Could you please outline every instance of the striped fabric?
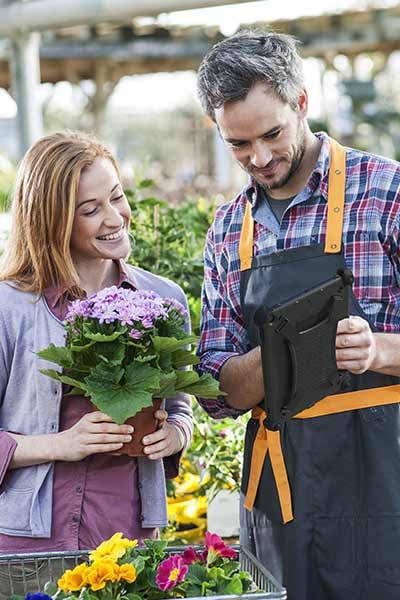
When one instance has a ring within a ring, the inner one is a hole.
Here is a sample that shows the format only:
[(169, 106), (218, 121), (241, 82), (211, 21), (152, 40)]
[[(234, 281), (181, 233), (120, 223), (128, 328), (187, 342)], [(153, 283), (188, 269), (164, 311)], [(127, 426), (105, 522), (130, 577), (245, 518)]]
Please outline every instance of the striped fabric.
[[(322, 143), (319, 158), (304, 190), (293, 199), (279, 225), (267, 203), (261, 200), (261, 196), (252, 182), (231, 202), (220, 207), (207, 236), (205, 250), (205, 275), (202, 296), (202, 312), (201, 337), (198, 352), (201, 361), (198, 367), (200, 372), (209, 372), (218, 379), (221, 367), (232, 355), (245, 353), (250, 349), (240, 306), (240, 275), (238, 249), (245, 202), (250, 201), (255, 222), (254, 237), (254, 255), (271, 253), (279, 250), (325, 242), (329, 156), (329, 139), (325, 133), (318, 133)], [(347, 149), (346, 164), (346, 189), (343, 234), (345, 260), (355, 277), (353, 290), (362, 308), (380, 332), (400, 332), (400, 269), (399, 230), (400, 208), (400, 163), (353, 149)], [(228, 407), (222, 398), (217, 400), (199, 399), (203, 407), (212, 417), (237, 416), (242, 412)]]

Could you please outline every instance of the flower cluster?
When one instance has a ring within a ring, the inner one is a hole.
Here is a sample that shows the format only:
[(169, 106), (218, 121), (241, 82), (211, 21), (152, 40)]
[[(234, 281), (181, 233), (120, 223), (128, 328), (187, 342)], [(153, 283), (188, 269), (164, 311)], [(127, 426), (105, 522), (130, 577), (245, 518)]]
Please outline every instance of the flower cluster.
[(181, 553), (168, 554), (166, 550), (166, 542), (158, 540), (144, 540), (144, 546), (138, 546), (137, 541), (124, 538), (121, 533), (116, 533), (108, 540), (104, 542), (94, 551), (90, 553), (88, 561), (64, 572), (56, 584), (49, 582), (45, 588), (45, 594), (28, 594), (25, 600), (81, 599), (100, 600), (154, 600), (200, 596), (223, 595), (239, 595), (257, 590), (249, 574), (240, 569), (236, 550), (226, 546), (218, 535), (206, 532), (204, 549), (199, 550), (189, 546)]
[(58, 347), (53, 344), (37, 353), (42, 359), (53, 362), (63, 368), (62, 372), (52, 369), (41, 370), (43, 373), (70, 386), (72, 394), (82, 394), (90, 397), (96, 407), (107, 414), (116, 422), (121, 424), (144, 408), (152, 405), (153, 398), (166, 398), (175, 396), (179, 391), (207, 398), (215, 398), (221, 394), (216, 381), (208, 374), (198, 375), (195, 371), (183, 369), (197, 363), (198, 359), (188, 348), (198, 340), (195, 336), (188, 335), (184, 328), (188, 317), (184, 307), (174, 298), (163, 298), (154, 292), (121, 288), (114, 286), (102, 290), (86, 299), (76, 300), (71, 303), (65, 320), (66, 346)]

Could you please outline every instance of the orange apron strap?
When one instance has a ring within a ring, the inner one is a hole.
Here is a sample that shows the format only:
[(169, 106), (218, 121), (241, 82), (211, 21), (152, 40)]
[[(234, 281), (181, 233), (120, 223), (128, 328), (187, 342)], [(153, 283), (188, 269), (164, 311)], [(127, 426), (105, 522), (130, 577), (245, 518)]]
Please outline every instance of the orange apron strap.
[(281, 446), (280, 431), (267, 431), (271, 464), (277, 488), (282, 515), (283, 524), (293, 520), (293, 514), (290, 488), (285, 464)]
[(388, 386), (356, 391), (335, 395), (327, 396), (310, 408), (306, 409), (293, 417), (302, 419), (328, 415), (353, 410), (385, 405), (391, 404), (400, 403), (400, 384)]
[(240, 270), (243, 271), (251, 268), (253, 253), (253, 234), (254, 222), (251, 213), (251, 206), (249, 202), (247, 202), (246, 205), (239, 245)]
[(345, 192), (346, 166), (346, 153), (345, 148), (332, 139), (330, 139), (330, 163), (328, 185), (328, 203), (327, 226), (325, 246), (324, 253), (336, 253), (340, 252), (342, 240), (343, 220), (344, 214)]
[(251, 511), (253, 508), (257, 492), (266, 455), (268, 451), (268, 442), (267, 431), (263, 425), (263, 419), (261, 415), (259, 418), (259, 426), (256, 437), (254, 442), (252, 451), (250, 471), (244, 506), (247, 510)]
[(259, 426), (253, 447), (248, 485), (244, 506), (248, 510), (252, 510), (255, 500), (267, 451), (269, 450), (273, 474), (277, 489), (282, 515), (283, 524), (293, 520), (293, 516), (290, 487), (281, 446), (279, 431), (270, 431), (265, 428), (263, 422), (267, 414), (259, 406), (252, 410), (252, 418), (257, 418), (259, 421)]

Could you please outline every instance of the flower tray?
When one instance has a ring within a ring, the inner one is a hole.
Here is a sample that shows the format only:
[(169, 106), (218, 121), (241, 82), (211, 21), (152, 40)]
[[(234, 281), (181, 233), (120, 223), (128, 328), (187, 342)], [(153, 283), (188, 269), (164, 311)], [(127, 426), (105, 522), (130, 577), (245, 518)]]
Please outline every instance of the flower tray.
[[(78, 551), (72, 552), (58, 552), (40, 553), (0, 555), (0, 593), (8, 598), (14, 595), (23, 595), (33, 588), (42, 589), (47, 581), (56, 581), (67, 568), (72, 568), (88, 556), (88, 552)], [(208, 600), (227, 600), (231, 599), (252, 600), (277, 599), (286, 600), (287, 596), (286, 591), (248, 550), (239, 546), (233, 546), (239, 553), (239, 559), (242, 569), (248, 572), (252, 577), (255, 583), (261, 591), (255, 593), (239, 595), (207, 596)], [(185, 548), (175, 546), (167, 549), (171, 554), (185, 550)], [(21, 586), (22, 583), (23, 590), (15, 587), (16, 585)], [(198, 597), (190, 600), (200, 600)]]

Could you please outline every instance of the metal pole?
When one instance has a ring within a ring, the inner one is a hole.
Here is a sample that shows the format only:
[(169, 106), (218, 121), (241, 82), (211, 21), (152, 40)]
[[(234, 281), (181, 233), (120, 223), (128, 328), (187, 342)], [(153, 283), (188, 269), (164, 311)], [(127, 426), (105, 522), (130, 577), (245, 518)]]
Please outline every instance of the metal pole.
[(10, 60), (11, 74), (11, 89), (17, 104), (18, 146), (19, 158), (23, 155), (35, 140), (42, 135), (43, 128), (41, 108), (38, 95), (38, 90), (40, 83), (40, 72), (39, 49), (40, 38), (38, 33), (27, 33), (29, 34), (15, 36), (10, 40), (11, 54)]
[[(0, 6), (0, 36), (10, 36), (17, 32), (38, 31), (67, 27), (85, 24), (89, 25), (101, 22), (120, 22), (140, 16), (156, 16), (162, 13), (232, 4), (232, 0), (94, 0), (33, 0), (25, 2), (16, 1), (4, 6)], [(249, 2), (253, 0), (240, 0), (236, 3)]]

